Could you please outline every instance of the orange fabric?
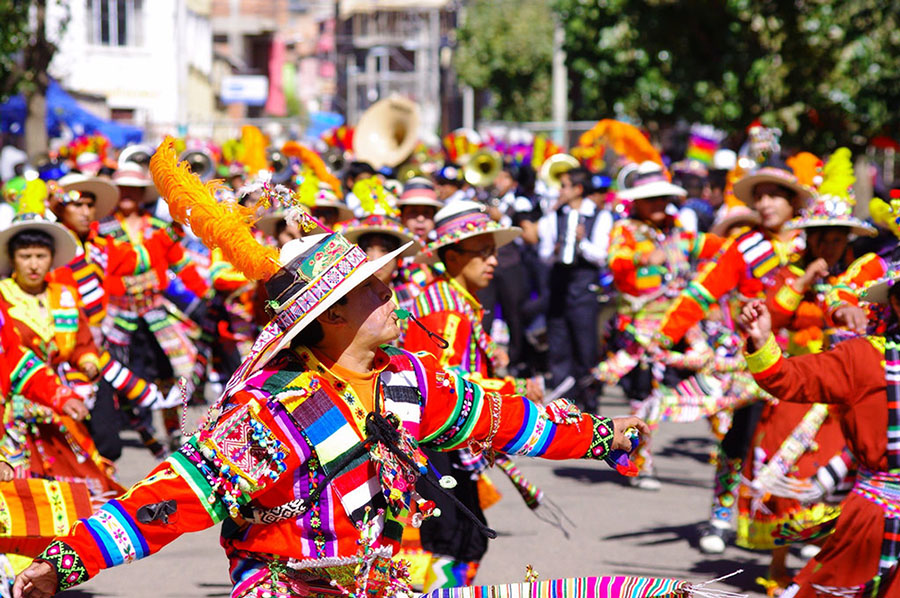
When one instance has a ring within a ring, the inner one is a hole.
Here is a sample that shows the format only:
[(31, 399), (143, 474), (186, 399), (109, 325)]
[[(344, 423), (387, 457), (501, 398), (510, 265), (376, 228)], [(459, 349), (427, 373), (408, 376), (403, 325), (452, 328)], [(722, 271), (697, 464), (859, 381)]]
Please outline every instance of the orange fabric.
[[(888, 411), (883, 354), (864, 337), (845, 341), (826, 353), (783, 358), (763, 372), (754, 375), (760, 386), (781, 400), (809, 404), (819, 402), (835, 405), (840, 416), (841, 428), (851, 450), (861, 466), (876, 471), (887, 471), (887, 423)], [(876, 574), (881, 553), (884, 514), (880, 507), (856, 494), (850, 494), (842, 504), (842, 511), (835, 531), (821, 550), (794, 579), (801, 587), (798, 598), (818, 598), (812, 584), (846, 587), (865, 583)], [(900, 596), (900, 577), (895, 576), (885, 589), (884, 596)]]

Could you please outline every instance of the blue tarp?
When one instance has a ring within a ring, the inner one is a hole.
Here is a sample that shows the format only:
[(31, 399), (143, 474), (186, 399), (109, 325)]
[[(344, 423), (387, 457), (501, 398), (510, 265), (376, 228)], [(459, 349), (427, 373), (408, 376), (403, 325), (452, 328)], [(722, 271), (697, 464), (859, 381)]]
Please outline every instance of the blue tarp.
[[(108, 138), (113, 146), (122, 147), (131, 143), (141, 143), (144, 132), (139, 128), (105, 120), (97, 116), (80, 106), (77, 101), (61, 88), (55, 81), (51, 81), (47, 91), (47, 108), (46, 125), (50, 137), (60, 137), (65, 129), (70, 129), (75, 137), (85, 134), (101, 134)], [(25, 98), (21, 94), (12, 97), (6, 102), (0, 105), (0, 131), (22, 135), (26, 114)]]

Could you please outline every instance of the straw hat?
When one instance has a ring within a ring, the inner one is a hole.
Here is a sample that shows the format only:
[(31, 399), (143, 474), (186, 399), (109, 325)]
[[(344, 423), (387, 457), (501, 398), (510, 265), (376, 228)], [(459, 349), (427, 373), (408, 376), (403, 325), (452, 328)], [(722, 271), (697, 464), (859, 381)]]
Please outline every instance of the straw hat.
[(663, 168), (657, 163), (650, 161), (645, 161), (638, 166), (633, 177), (631, 187), (617, 192), (618, 198), (624, 200), (634, 200), (664, 197), (686, 197), (687, 193), (685, 189), (670, 182)]
[(468, 238), (486, 234), (493, 235), (495, 243), (498, 248), (511, 242), (522, 234), (522, 229), (518, 227), (504, 227), (490, 218), (482, 204), (468, 200), (459, 200), (437, 212), (435, 216), (435, 228), (436, 240), (428, 244), (417, 256), (417, 261), (421, 263), (436, 263), (439, 259), (437, 251), (443, 247), (456, 244)]
[(17, 234), (27, 230), (34, 230), (46, 233), (53, 239), (55, 245), (51, 269), (55, 269), (66, 265), (76, 257), (77, 251), (77, 242), (68, 229), (61, 224), (49, 221), (39, 214), (23, 213), (15, 216), (9, 227), (0, 232), (0, 273), (7, 274), (12, 271), (12, 260), (8, 250), (9, 241)]
[(799, 183), (795, 175), (788, 170), (775, 166), (765, 166), (742, 178), (734, 184), (733, 191), (736, 198), (752, 208), (755, 203), (753, 191), (757, 185), (765, 183), (773, 183), (794, 191), (796, 195), (794, 205), (799, 206), (806, 205), (812, 194), (811, 190)]
[(119, 193), (118, 189), (109, 179), (76, 173), (70, 173), (58, 180), (59, 186), (66, 192), (75, 191), (92, 193), (95, 197), (96, 219), (100, 220), (112, 214), (118, 204)]

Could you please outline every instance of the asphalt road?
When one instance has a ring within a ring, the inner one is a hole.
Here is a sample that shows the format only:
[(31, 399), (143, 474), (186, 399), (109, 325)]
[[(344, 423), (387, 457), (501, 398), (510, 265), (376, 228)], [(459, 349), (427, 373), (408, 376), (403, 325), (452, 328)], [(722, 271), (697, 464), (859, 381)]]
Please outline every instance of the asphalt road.
[[(729, 547), (723, 555), (705, 556), (697, 550), (695, 528), (707, 516), (714, 472), (708, 461), (713, 444), (705, 422), (690, 424), (666, 424), (658, 434), (656, 464), (664, 487), (658, 493), (631, 489), (607, 464), (584, 461), (557, 462), (517, 458), (517, 465), (573, 521), (568, 536), (530, 512), (500, 471), (491, 476), (505, 497), (487, 512), (487, 519), (500, 535), (491, 544), (476, 581), (482, 584), (523, 581), (526, 565), (530, 564), (542, 579), (606, 574), (668, 577), (701, 582), (743, 569), (742, 573), (719, 584), (720, 589), (744, 592), (753, 597), (764, 596), (754, 579), (766, 572), (767, 555)], [(230, 591), (226, 561), (218, 542), (217, 528), (179, 538), (160, 553), (133, 564), (106, 571), (79, 588), (59, 595), (68, 597), (177, 598), (227, 597)], [(127, 485), (143, 477), (154, 465), (153, 458), (135, 442), (119, 462), (121, 480)], [(601, 411), (607, 415), (625, 414), (627, 407), (616, 391), (602, 402)], [(793, 555), (788, 565), (797, 568), (803, 563)]]

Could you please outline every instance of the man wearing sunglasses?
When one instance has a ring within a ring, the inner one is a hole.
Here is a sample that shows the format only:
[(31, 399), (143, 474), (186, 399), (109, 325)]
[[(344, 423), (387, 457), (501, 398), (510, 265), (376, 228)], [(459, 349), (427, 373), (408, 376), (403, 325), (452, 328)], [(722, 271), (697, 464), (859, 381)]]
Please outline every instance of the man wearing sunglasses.
[[(490, 391), (525, 395), (533, 401), (541, 401), (543, 394), (542, 385), (538, 379), (497, 378), (496, 370), (507, 366), (508, 359), (482, 326), (484, 311), (475, 294), (490, 284), (497, 266), (497, 248), (512, 241), (522, 233), (520, 228), (503, 226), (490, 218), (482, 204), (460, 199), (435, 214), (436, 239), (417, 257), (417, 261), (428, 263), (442, 262), (445, 273), (428, 285), (416, 299), (413, 314), (423, 326), (409, 325), (404, 343), (406, 350), (431, 352), (444, 368), (454, 370)], [(435, 493), (424, 497), (435, 502), (442, 511), (442, 517), (423, 524), (420, 531), (422, 547), (432, 554), (424, 582), (426, 590), (471, 584), (487, 546), (486, 540), (461, 510), (444, 496)], [(482, 503), (490, 484), (482, 473), (487, 464), (483, 458), (475, 459), (468, 451), (430, 452), (426, 455), (443, 472), (451, 472), (455, 480), (452, 494), (484, 523)], [(435, 333), (446, 341), (447, 347), (440, 347), (431, 337)]]

